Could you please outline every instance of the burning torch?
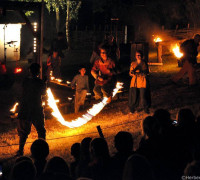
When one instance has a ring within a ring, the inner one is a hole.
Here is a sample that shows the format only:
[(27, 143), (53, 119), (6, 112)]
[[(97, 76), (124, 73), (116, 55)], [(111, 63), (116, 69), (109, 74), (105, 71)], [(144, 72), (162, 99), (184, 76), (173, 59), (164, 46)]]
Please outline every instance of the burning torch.
[(176, 57), (178, 62), (178, 66), (181, 67), (182, 67), (182, 62), (181, 58), (183, 57), (183, 53), (180, 52), (180, 48), (177, 43), (172, 49), (174, 54)]

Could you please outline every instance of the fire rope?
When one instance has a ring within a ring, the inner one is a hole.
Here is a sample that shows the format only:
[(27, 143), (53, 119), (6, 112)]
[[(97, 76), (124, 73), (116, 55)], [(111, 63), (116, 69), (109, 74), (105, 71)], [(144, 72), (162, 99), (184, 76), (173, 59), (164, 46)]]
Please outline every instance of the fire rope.
[[(108, 98), (104, 97), (102, 101), (99, 103), (93, 105), (86, 113), (81, 116), (83, 117), (78, 117), (77, 119), (73, 120), (70, 121), (72, 122), (65, 121), (65, 120), (61, 114), (56, 104), (56, 102), (50, 88), (48, 88), (47, 91), (48, 99), (48, 103), (50, 107), (51, 107), (53, 111), (52, 114), (61, 124), (66, 126), (70, 128), (80, 127), (81, 126), (85, 124), (89, 121), (95, 116), (108, 104), (107, 102)], [(112, 96), (113, 98), (122, 87), (123, 83), (117, 82), (115, 89), (114, 88)]]

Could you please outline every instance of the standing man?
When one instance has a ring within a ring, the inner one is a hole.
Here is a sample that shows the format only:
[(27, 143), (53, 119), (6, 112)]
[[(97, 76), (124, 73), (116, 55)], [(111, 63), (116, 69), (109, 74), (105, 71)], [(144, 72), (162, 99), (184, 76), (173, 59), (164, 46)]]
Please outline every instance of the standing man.
[(64, 34), (63, 32), (58, 32), (57, 37), (57, 39), (54, 39), (51, 43), (51, 47), (50, 52), (51, 50), (50, 54), (51, 52), (52, 54), (53, 50), (57, 49), (58, 51), (58, 55), (62, 58), (64, 58), (65, 57), (63, 53), (63, 50), (66, 50), (68, 48), (68, 44)]
[(54, 72), (53, 73), (53, 76), (56, 78), (60, 78), (61, 76), (60, 68), (61, 64), (61, 57), (59, 55), (58, 50), (54, 49), (56, 50), (53, 50), (53, 54), (48, 57), (47, 62), (47, 74), (49, 78), (50, 76), (50, 71)]
[(89, 76), (85, 75), (86, 71), (87, 70), (83, 67), (79, 70), (80, 74), (76, 75), (73, 79), (71, 83), (72, 90), (73, 89), (77, 88), (76, 89), (75, 98), (75, 113), (78, 113), (79, 109), (81, 105), (84, 105), (85, 100), (87, 93), (88, 91), (89, 93), (89, 84), (88, 77)]
[(115, 74), (115, 65), (114, 61), (107, 56), (107, 50), (105, 45), (104, 44), (101, 48), (100, 46), (100, 58), (95, 61), (91, 71), (92, 76), (96, 79), (95, 81), (95, 85), (93, 90), (95, 95), (95, 99), (97, 100), (103, 98), (101, 97), (106, 97), (108, 98), (107, 102), (110, 103), (112, 98), (112, 92), (115, 86), (116, 81), (115, 80), (113, 75)]
[(197, 78), (195, 66), (197, 63), (197, 58), (198, 52), (197, 50), (199, 45), (200, 39), (200, 35), (198, 34), (197, 33), (194, 37), (194, 39), (190, 39), (183, 42), (180, 47), (180, 50), (183, 54), (182, 60), (183, 64), (183, 66), (179, 72), (174, 76), (172, 77), (172, 81), (176, 83), (187, 73), (188, 73), (189, 81), (189, 85), (192, 86), (197, 84)]
[[(151, 103), (150, 88), (149, 90), (148, 74), (149, 72), (147, 63), (146, 62), (143, 58), (143, 52), (139, 50), (136, 52), (135, 58), (136, 56), (136, 61), (132, 62), (130, 68), (129, 75), (132, 77), (130, 85), (129, 93), (129, 97), (128, 101), (129, 105), (130, 113), (134, 113), (139, 106), (141, 106), (141, 110), (144, 110), (145, 113), (149, 114), (149, 108)], [(140, 111), (139, 108), (138, 111)]]
[(24, 79), (22, 86), (23, 90), (22, 91), (22, 96), (20, 102), (20, 108), (18, 116), (19, 120), (18, 125), (19, 145), (19, 149), (17, 153), (17, 155), (23, 155), (24, 146), (27, 138), (30, 133), (32, 124), (34, 125), (38, 134), (38, 138), (40, 138), (45, 139), (46, 135), (46, 131), (44, 125), (44, 116), (42, 104), (42, 95), (45, 95), (46, 91), (46, 84), (40, 79), (39, 78), (40, 69), (40, 65), (36, 63), (32, 63), (30, 67), (30, 71), (31, 75), (30, 77)]
[(114, 37), (111, 35), (107, 35), (105, 40), (104, 43), (107, 47), (108, 49), (108, 57), (112, 59), (115, 63), (119, 61), (120, 57), (120, 50), (115, 41), (114, 42)]

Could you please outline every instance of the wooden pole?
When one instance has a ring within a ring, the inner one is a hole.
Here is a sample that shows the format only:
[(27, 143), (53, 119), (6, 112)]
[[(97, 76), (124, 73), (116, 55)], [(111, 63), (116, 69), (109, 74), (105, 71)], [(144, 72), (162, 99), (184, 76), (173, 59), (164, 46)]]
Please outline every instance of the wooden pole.
[(157, 42), (157, 53), (158, 63), (162, 63), (162, 47), (161, 43)]
[(44, 18), (44, 0), (42, 0), (42, 4), (40, 12), (40, 46), (39, 59), (39, 63), (41, 68), (40, 73), (40, 77), (42, 80), (42, 70), (44, 69), (42, 67), (43, 63), (42, 65), (43, 50), (43, 28), (44, 20), (43, 22)]

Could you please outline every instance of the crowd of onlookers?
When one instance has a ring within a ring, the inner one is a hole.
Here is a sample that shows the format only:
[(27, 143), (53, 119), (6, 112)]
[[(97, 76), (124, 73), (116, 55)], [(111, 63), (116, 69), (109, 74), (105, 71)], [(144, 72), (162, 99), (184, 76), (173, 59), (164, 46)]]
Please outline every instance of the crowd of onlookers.
[(123, 131), (118, 132), (114, 139), (114, 145), (117, 151), (115, 155), (111, 156), (109, 152), (108, 145), (105, 139), (101, 138), (97, 138), (93, 139), (89, 137), (84, 138), (81, 142), (73, 144), (71, 148), (71, 154), (75, 160), (69, 164), (62, 157), (54, 157), (47, 161), (47, 158), (49, 154), (49, 147), (47, 142), (42, 139), (39, 139), (33, 142), (31, 146), (31, 158), (24, 156), (18, 157), (14, 163), (8, 179), (15, 180), (63, 180), (80, 179), (85, 180), (89, 179), (100, 180), (176, 180), (186, 177), (200, 178), (200, 116), (196, 118), (191, 110), (186, 108), (187, 109), (182, 109), (178, 112), (177, 121), (172, 120), (168, 111), (163, 109), (156, 110), (153, 115), (145, 118), (142, 123), (142, 129), (143, 135), (139, 144), (139, 148), (134, 151), (134, 138), (131, 133)]

